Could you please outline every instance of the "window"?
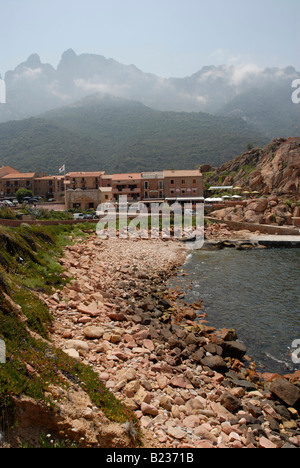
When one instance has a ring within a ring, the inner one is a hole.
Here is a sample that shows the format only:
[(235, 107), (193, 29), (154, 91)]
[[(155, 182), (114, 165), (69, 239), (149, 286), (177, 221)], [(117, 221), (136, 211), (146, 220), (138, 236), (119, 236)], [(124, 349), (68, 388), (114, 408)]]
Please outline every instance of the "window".
[(172, 185), (174, 185), (174, 180), (171, 180), (170, 183)]
[(149, 189), (149, 181), (145, 181), (144, 184), (144, 189), (147, 189), (145, 190)]
[(158, 184), (158, 188), (159, 190), (163, 189), (163, 181), (159, 181)]
[(182, 185), (185, 185), (186, 183), (185, 179), (182, 179), (181, 182)]

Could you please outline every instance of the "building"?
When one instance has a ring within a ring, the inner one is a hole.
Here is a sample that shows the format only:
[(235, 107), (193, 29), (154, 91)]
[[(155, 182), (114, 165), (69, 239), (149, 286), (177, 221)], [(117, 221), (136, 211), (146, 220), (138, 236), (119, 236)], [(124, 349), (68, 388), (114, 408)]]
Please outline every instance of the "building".
[(36, 177), (34, 180), (34, 187), (33, 192), (35, 196), (50, 199), (54, 199), (58, 202), (64, 203), (65, 189), (65, 181), (64, 176), (43, 176), (41, 177)]
[(203, 198), (204, 193), (203, 182), (202, 174), (200, 170), (165, 170), (164, 173), (164, 196), (167, 201), (183, 201), (196, 202)]
[(1, 197), (6, 197), (10, 198), (15, 197), (16, 193), (20, 188), (24, 188), (33, 192), (34, 192), (34, 185), (35, 173), (23, 173), (15, 172), (13, 173), (9, 173), (1, 177), (0, 178), (0, 191)]
[(97, 190), (100, 186), (101, 177), (106, 173), (99, 171), (97, 172), (71, 172), (65, 175), (65, 179), (67, 183), (69, 189), (73, 189), (74, 190), (78, 189), (85, 190)]
[(142, 201), (149, 203), (153, 202), (164, 201), (164, 172), (144, 172), (141, 174), (142, 186)]
[(202, 175), (200, 170), (193, 170), (177, 171), (169, 171), (115, 174), (109, 175), (102, 173), (99, 182), (100, 186), (88, 189), (73, 189), (69, 185), (66, 194), (66, 207), (83, 210), (88, 209), (95, 209), (102, 203), (113, 201), (115, 203), (119, 200), (121, 196), (126, 196), (128, 203), (137, 201), (141, 201), (148, 206), (152, 203), (159, 203), (166, 200), (170, 202), (174, 201), (196, 203), (203, 200), (203, 182)]
[(136, 173), (106, 174), (102, 171), (90, 172), (71, 172), (64, 175), (49, 176), (33, 173), (22, 173), (8, 166), (1, 166), (0, 171), (0, 195), (4, 198), (14, 198), (19, 188), (25, 188), (32, 191), (34, 195), (43, 198), (51, 198), (60, 203), (65, 203), (66, 209), (95, 210), (101, 204), (112, 201), (116, 203), (122, 196), (126, 196), (128, 203), (137, 201), (141, 201), (148, 206), (152, 203), (167, 201), (190, 202), (195, 203), (203, 199), (203, 182), (201, 170), (170, 170)]

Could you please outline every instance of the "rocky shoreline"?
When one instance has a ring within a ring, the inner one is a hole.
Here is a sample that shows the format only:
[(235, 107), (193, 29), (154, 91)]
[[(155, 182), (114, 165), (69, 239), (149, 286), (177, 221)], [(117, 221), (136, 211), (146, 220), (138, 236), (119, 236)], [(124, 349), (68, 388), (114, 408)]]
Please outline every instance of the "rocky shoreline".
[[(100, 239), (92, 233), (88, 239), (66, 248), (61, 262), (64, 267), (66, 277), (72, 278), (72, 282), (51, 296), (42, 295), (54, 318), (51, 340), (69, 355), (91, 366), (105, 385), (137, 415), (143, 432), (144, 447), (167, 448), (300, 448), (300, 420), (298, 412), (300, 403), (300, 373), (283, 377), (271, 374), (259, 375), (255, 370), (255, 365), (247, 355), (245, 346), (239, 342), (234, 330), (216, 330), (205, 321), (201, 301), (189, 305), (184, 303), (184, 293), (168, 289), (167, 280), (181, 268), (188, 253), (181, 242), (170, 240), (153, 240)], [(89, 413), (83, 412), (77, 420), (92, 419), (91, 407)], [(134, 440), (136, 428), (132, 427), (127, 430)]]

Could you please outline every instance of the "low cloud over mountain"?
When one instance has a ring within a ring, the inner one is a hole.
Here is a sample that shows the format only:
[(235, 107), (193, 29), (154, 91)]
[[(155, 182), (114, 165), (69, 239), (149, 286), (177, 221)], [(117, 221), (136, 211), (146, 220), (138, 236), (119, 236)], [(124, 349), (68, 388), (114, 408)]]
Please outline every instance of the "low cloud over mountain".
[(78, 55), (71, 49), (63, 53), (61, 60), (56, 69), (51, 64), (43, 64), (37, 54), (32, 55), (12, 71), (8, 71), (5, 76), (7, 92), (7, 104), (0, 107), (0, 122), (22, 119), (38, 115), (43, 112), (70, 104), (95, 93), (104, 93), (140, 102), (154, 109), (164, 111), (203, 112), (240, 117), (260, 129), (270, 138), (295, 136), (300, 133), (300, 107), (291, 101), (293, 80), (300, 78), (300, 74), (292, 67), (260, 70), (256, 65), (249, 64), (241, 66), (208, 66), (189, 77), (168, 79), (148, 73), (144, 73), (133, 65), (123, 65), (114, 60), (93, 54), (84, 54)]

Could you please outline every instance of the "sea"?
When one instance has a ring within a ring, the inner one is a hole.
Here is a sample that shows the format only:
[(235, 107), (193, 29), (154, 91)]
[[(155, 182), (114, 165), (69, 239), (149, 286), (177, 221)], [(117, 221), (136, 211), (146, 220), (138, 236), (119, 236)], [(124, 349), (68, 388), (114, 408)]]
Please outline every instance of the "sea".
[(169, 282), (170, 287), (185, 292), (184, 302), (192, 303), (202, 299), (203, 303), (203, 310), (208, 316), (204, 319), (212, 326), (219, 330), (223, 328), (235, 328), (239, 339), (247, 346), (247, 354), (257, 365), (256, 369), (260, 372), (278, 373), (282, 375), (300, 370), (300, 250), (295, 248), (253, 249), (244, 251), (233, 248), (227, 248), (220, 250), (198, 250), (188, 254), (185, 264)]

